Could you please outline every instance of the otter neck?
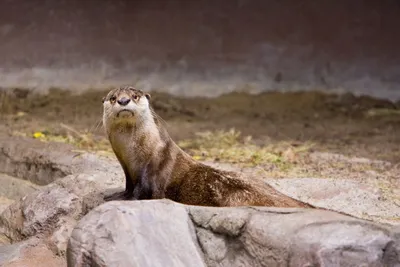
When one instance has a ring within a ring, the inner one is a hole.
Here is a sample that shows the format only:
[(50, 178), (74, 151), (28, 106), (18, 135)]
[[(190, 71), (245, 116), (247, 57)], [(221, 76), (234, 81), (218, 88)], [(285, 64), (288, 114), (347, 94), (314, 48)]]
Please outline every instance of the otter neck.
[(160, 132), (152, 114), (149, 110), (139, 115), (134, 123), (124, 123), (124, 122), (113, 125), (109, 128), (108, 135), (110, 142), (115, 153), (121, 162), (135, 162), (134, 169), (138, 170), (149, 161), (152, 156), (156, 153), (164, 146), (164, 142), (160, 136)]

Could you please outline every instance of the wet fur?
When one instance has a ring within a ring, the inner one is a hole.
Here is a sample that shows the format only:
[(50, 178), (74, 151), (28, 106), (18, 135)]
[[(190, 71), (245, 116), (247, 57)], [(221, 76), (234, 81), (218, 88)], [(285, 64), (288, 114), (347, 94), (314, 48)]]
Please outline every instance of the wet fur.
[[(124, 171), (126, 179), (125, 191), (105, 198), (111, 200), (120, 198), (129, 199), (157, 199), (166, 198), (186, 204), (208, 206), (242, 206), (246, 205), (261, 206), (292, 207), (312, 207), (312, 206), (284, 195), (263, 182), (255, 179), (247, 179), (234, 172), (221, 171), (196, 161), (176, 145), (149, 104), (150, 95), (131, 87), (123, 87), (110, 91), (103, 101), (103, 123), (112, 147)], [(124, 108), (131, 110), (134, 114), (125, 118), (118, 117), (118, 112)], [(119, 105), (117, 101), (125, 97), (130, 99), (130, 103), (126, 106)]]

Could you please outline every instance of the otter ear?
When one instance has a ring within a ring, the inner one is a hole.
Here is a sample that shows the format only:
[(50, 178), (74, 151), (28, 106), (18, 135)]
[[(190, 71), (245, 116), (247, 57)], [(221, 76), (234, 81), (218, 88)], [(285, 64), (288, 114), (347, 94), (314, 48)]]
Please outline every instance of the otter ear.
[(151, 95), (148, 93), (146, 93), (145, 96), (149, 101), (151, 99)]
[(104, 103), (106, 98), (107, 97), (103, 97), (102, 99), (102, 103)]

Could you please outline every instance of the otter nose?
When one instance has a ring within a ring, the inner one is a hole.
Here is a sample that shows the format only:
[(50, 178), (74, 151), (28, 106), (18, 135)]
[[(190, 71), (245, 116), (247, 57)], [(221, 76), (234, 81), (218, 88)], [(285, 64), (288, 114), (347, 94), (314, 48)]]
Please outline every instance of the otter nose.
[(130, 101), (130, 99), (125, 97), (122, 98), (117, 101), (118, 103), (119, 104), (123, 106), (126, 106)]

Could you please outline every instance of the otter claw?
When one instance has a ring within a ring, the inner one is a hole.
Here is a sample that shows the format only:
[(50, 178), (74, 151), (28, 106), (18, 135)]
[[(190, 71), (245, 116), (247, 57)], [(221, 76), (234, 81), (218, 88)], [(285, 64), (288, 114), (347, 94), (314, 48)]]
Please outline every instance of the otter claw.
[(106, 196), (103, 198), (105, 201), (120, 200), (129, 200), (133, 198), (133, 192), (126, 191), (122, 191), (122, 192), (113, 193), (113, 194)]

